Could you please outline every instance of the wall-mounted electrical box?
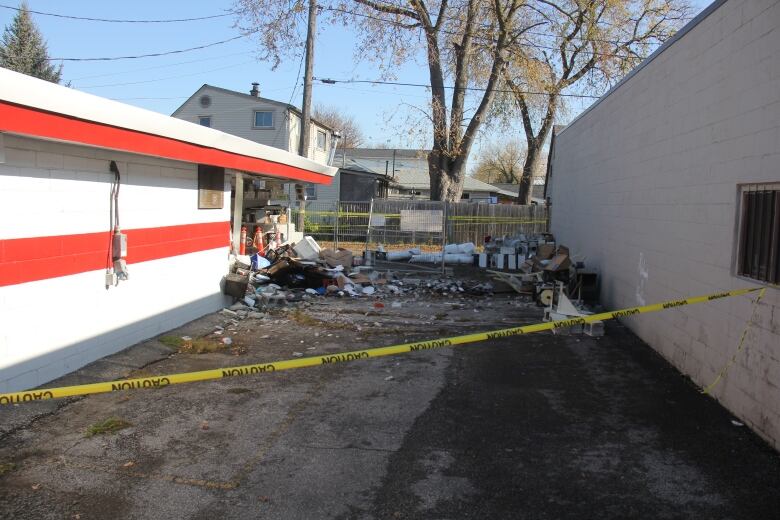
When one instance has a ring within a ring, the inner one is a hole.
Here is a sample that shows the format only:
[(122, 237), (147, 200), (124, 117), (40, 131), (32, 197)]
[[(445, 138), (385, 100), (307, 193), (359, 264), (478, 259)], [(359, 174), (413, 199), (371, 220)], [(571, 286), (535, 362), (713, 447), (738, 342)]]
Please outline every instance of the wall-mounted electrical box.
[(115, 232), (113, 236), (112, 243), (112, 256), (114, 260), (126, 257), (127, 255), (127, 235), (119, 232)]

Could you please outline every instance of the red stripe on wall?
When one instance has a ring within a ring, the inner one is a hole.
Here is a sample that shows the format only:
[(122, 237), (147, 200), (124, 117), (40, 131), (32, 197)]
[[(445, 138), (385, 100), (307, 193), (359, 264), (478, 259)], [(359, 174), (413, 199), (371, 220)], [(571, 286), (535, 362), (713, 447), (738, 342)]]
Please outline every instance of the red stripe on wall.
[(158, 157), (184, 161), (191, 163), (217, 166), (288, 179), (327, 185), (332, 183), (332, 177), (293, 166), (198, 145), (174, 139), (78, 119), (60, 114), (49, 113), (0, 101), (0, 131), (12, 132), (25, 135), (47, 138)]
[[(14, 239), (0, 239), (0, 286), (11, 285), (87, 272), (106, 268), (109, 253), (111, 233), (105, 231), (94, 233)], [(229, 221), (161, 227), (124, 230), (128, 237), (128, 265), (222, 247), (228, 248), (229, 242)]]

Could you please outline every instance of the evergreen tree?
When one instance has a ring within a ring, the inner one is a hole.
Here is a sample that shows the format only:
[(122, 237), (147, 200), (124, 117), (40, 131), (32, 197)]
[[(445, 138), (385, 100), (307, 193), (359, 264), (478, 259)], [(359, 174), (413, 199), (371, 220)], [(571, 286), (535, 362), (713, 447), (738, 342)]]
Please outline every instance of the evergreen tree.
[(6, 26), (0, 44), (0, 66), (15, 71), (56, 83), (61, 82), (62, 65), (54, 66), (49, 60), (46, 42), (30, 16), (29, 8), (26, 2), (22, 2), (19, 10), (10, 25)]

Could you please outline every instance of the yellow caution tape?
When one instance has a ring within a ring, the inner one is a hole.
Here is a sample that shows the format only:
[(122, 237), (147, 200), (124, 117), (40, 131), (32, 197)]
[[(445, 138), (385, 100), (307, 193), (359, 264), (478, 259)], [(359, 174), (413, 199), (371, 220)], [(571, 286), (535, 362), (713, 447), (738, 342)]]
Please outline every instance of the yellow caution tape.
[(766, 288), (761, 288), (758, 296), (753, 303), (753, 307), (750, 318), (748, 319), (739, 341), (737, 349), (731, 357), (721, 369), (714, 380), (708, 385), (702, 389), (702, 393), (706, 394), (710, 394), (714, 388), (722, 379), (726, 374), (729, 369), (735, 362), (737, 357), (742, 351), (745, 345), (745, 340), (748, 332), (751, 326), (754, 322), (759, 304), (765, 293)]
[(381, 213), (345, 212), (325, 211), (321, 211), (307, 210), (303, 211), (299, 210), (293, 210), (291, 215), (296, 216), (300, 214), (311, 215), (326, 215), (344, 217), (360, 217), (379, 216), (400, 218), (401, 214), (389, 214)]
[(453, 221), (462, 221), (484, 223), (546, 223), (548, 219), (525, 219), (518, 217), (492, 217), (470, 216), (452, 216), (447, 219)]
[(247, 365), (229, 367), (200, 371), (120, 380), (105, 382), (0, 394), (0, 404), (10, 404), (135, 389), (157, 388), (177, 384), (259, 374), (315, 366), (332, 364), (447, 347), (536, 332), (631, 316), (746, 294), (760, 290), (760, 288), (751, 288), (723, 292), (608, 312), (561, 320), (446, 338), (417, 342), (318, 356)]

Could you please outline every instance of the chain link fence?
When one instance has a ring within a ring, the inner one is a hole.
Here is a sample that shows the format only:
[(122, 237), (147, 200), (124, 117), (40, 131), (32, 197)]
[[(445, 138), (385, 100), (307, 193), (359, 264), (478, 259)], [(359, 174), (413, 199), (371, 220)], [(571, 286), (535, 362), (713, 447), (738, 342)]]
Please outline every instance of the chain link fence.
[(425, 252), (437, 252), (442, 250), (443, 244), (473, 242), (479, 249), (484, 243), (486, 237), (514, 236), (521, 233), (529, 235), (548, 231), (548, 215), (546, 207), (533, 205), (527, 206), (457, 202), (453, 203), (419, 200), (383, 200), (364, 202), (324, 201), (306, 201), (292, 211), (291, 217), (297, 228), (313, 238), (323, 247), (344, 247), (356, 252), (365, 249), (376, 249), (380, 244), (388, 251), (418, 248)]

